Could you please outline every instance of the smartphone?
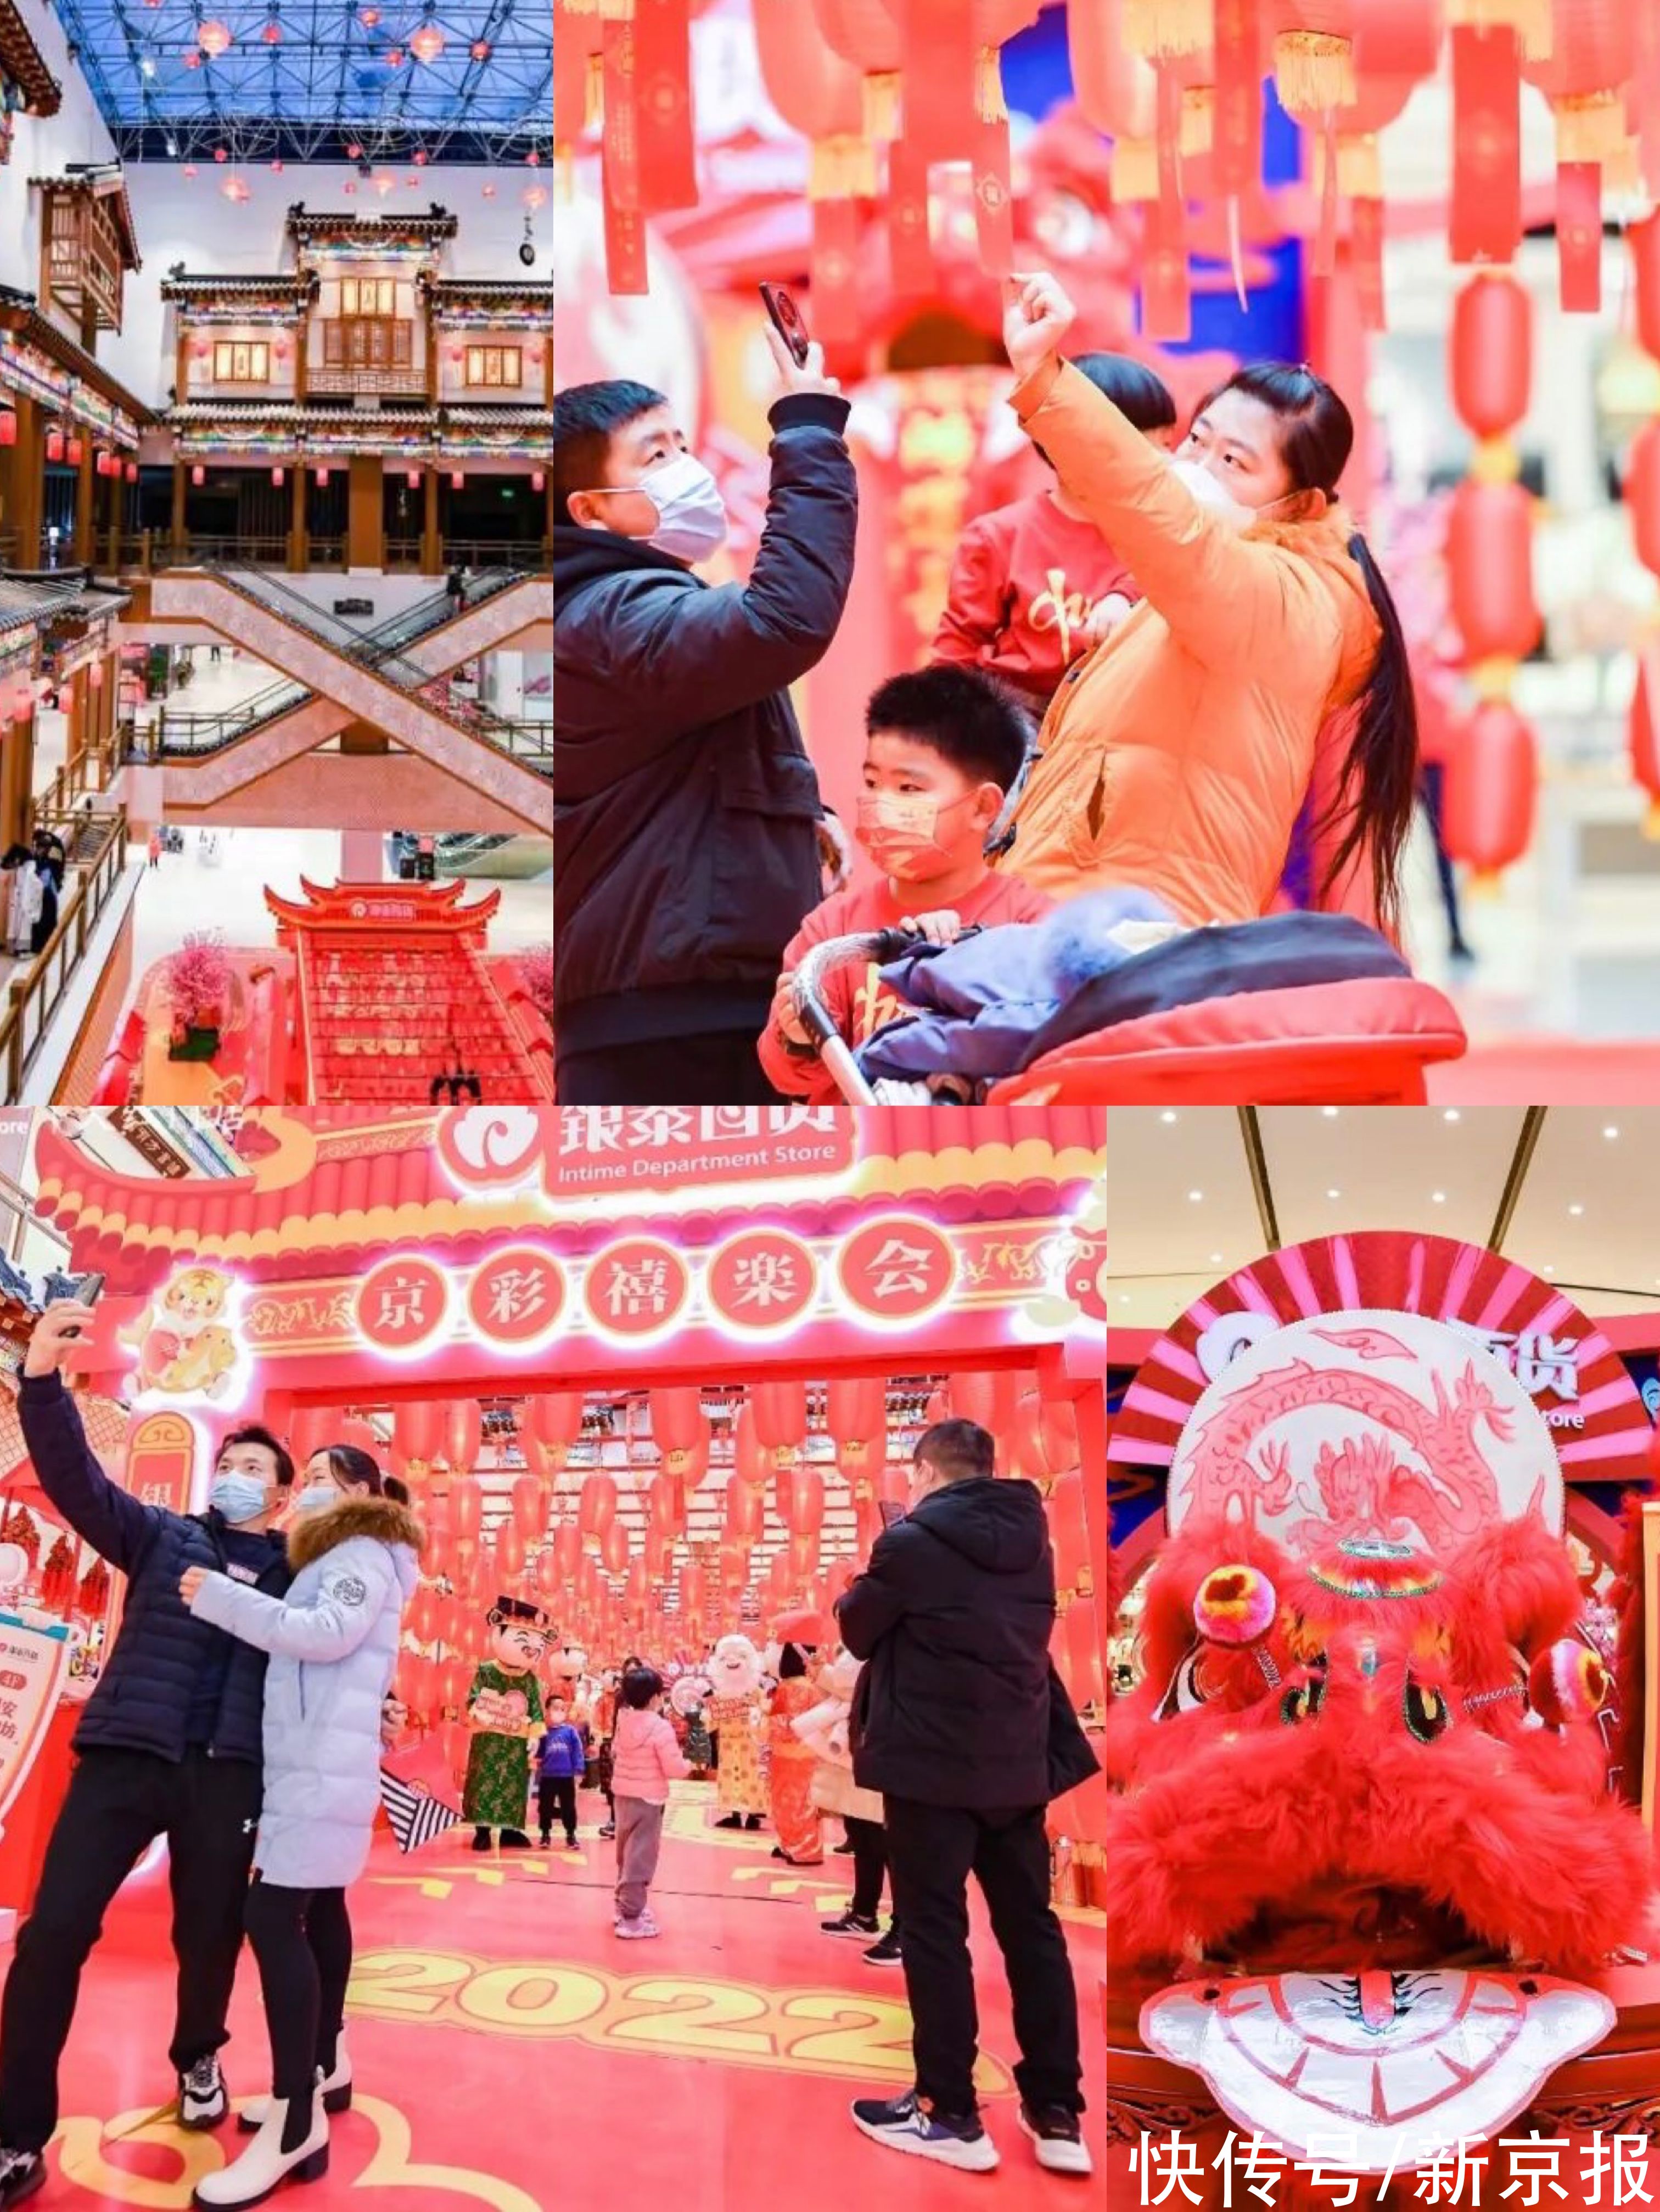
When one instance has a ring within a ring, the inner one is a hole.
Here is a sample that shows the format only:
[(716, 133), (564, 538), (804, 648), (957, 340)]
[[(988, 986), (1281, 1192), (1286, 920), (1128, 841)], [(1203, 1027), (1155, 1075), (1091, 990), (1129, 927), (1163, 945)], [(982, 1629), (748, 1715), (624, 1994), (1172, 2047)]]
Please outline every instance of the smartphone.
[[(79, 1303), (88, 1305), (95, 1304), (103, 1293), (106, 1278), (103, 1273), (93, 1273), (87, 1277), (79, 1284), (76, 1295)], [(64, 1333), (66, 1339), (79, 1339), (83, 1332), (78, 1326)]]
[(781, 286), (763, 282), (759, 287), (760, 296), (774, 327), (788, 349), (798, 368), (806, 365), (812, 343), (806, 326), (789, 290)]
[(880, 1500), (879, 1504), (879, 1511), (885, 1528), (891, 1527), (897, 1521), (903, 1517), (903, 1507), (892, 1500)]

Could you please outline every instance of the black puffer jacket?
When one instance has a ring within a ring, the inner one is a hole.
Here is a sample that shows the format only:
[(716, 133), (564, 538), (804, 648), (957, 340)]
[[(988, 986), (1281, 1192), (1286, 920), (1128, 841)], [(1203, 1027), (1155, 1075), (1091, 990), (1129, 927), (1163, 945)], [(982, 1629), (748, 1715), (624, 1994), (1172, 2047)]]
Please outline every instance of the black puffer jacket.
[(853, 1582), (836, 1607), (843, 1642), (866, 1664), (859, 1680), (850, 1722), (854, 1779), (862, 1787), (933, 1805), (982, 1809), (1039, 1806), (1049, 1801), (1050, 1638), (1056, 1609), (1053, 1559), (1042, 1501), (1035, 1486), (1025, 1480), (979, 1478), (933, 1492), (877, 1540), (867, 1570)]
[[(179, 1580), (188, 1565), (224, 1571), (223, 1521), (216, 1512), (190, 1517), (142, 1503), (110, 1480), (92, 1455), (75, 1401), (56, 1375), (23, 1379), (18, 1406), (25, 1441), (41, 1488), (64, 1520), (129, 1581), (120, 1628), (73, 1740), (77, 1749), (119, 1746), (182, 1760), (195, 1678), (216, 1642), (231, 1645), (211, 1755), (260, 1764), (266, 1654), (192, 1616), (179, 1596)], [(259, 1573), (258, 1589), (281, 1596), (292, 1579), (283, 1537), (271, 1534), (270, 1565)]]
[(787, 691), (822, 659), (837, 631), (853, 574), (857, 500), (854, 467), (842, 435), (848, 404), (832, 395), (795, 395), (775, 404), (769, 515), (748, 584), (710, 588), (676, 560), (617, 534), (556, 524), (554, 548), (556, 1027), (561, 1046), (574, 1051), (764, 1024), (785, 945), (821, 894), (816, 836), (822, 801)]

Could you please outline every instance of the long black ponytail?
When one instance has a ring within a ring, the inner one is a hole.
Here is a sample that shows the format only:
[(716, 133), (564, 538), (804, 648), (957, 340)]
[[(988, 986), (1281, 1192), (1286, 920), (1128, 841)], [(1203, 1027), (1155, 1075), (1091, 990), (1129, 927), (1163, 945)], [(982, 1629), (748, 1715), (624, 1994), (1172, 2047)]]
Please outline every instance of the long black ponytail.
[[(1315, 823), (1316, 836), (1338, 838), (1320, 890), (1331, 891), (1364, 850), (1369, 858), (1372, 902), (1381, 926), (1392, 935), (1399, 933), (1401, 866), (1413, 821), (1420, 773), (1418, 720), (1409, 655), (1396, 608), (1369, 546), (1358, 532), (1348, 542), (1379, 626), (1380, 639), (1368, 680), (1355, 708), (1353, 733), (1329, 799)], [(1272, 410), (1281, 424), (1280, 454), (1294, 492), (1318, 492), (1335, 503), (1337, 485), (1353, 454), (1353, 418), (1339, 394), (1308, 367), (1264, 362), (1243, 367), (1223, 388), (1241, 391)]]

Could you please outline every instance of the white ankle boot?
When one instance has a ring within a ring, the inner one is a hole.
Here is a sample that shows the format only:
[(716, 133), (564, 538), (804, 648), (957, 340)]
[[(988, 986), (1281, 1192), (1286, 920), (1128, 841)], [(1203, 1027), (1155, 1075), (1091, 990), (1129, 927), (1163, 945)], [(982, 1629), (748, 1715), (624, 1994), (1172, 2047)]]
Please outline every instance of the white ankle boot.
[[(319, 2068), (317, 2077), (325, 2113), (333, 2117), (351, 2109), (353, 2074), (344, 2031), (337, 2039), (334, 2069), (325, 2079)], [(265, 2123), (271, 2100), (267, 2098), (249, 2100), (241, 2109), (238, 2119), (238, 2127), (242, 2133), (253, 2134)]]
[(243, 2154), (227, 2167), (204, 2179), (194, 2191), (194, 2204), (229, 2212), (262, 2203), (288, 2180), (311, 2181), (322, 2178), (328, 2167), (329, 2130), (320, 2093), (313, 2093), (310, 2129), (299, 2147), (286, 2152), (281, 2147), (288, 2111), (288, 2100), (271, 2099), (264, 2122)]

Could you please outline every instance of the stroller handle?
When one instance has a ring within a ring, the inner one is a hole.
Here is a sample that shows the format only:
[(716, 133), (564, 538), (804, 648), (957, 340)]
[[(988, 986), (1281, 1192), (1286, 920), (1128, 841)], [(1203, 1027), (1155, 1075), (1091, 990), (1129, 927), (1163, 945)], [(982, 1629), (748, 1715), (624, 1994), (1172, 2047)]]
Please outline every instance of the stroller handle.
[(820, 995), (828, 975), (842, 969), (890, 961), (919, 941), (912, 933), (895, 927), (828, 939), (809, 949), (790, 979), (797, 1018), (817, 1047), (826, 1069), (848, 1103), (860, 1104), (877, 1103), (874, 1091), (860, 1070), (851, 1051), (839, 1032)]

